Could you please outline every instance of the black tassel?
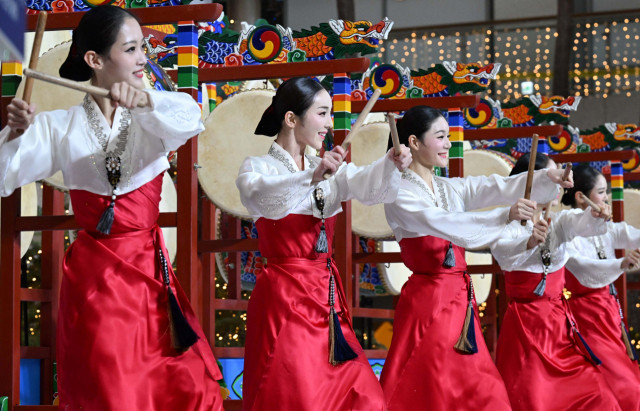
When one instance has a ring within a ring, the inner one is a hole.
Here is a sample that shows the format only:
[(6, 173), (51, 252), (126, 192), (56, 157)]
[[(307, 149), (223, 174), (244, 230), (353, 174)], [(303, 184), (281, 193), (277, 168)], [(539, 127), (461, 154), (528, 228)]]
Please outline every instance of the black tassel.
[(610, 284), (609, 285), (609, 291), (610, 295), (617, 296), (617, 290), (614, 284), (612, 283)]
[(171, 288), (167, 286), (168, 292), (169, 318), (170, 324), (172, 345), (175, 350), (181, 353), (186, 351), (197, 342), (199, 338), (184, 316), (180, 308), (176, 297)]
[(318, 253), (327, 253), (329, 252), (328, 247), (328, 241), (325, 229), (324, 219), (323, 218), (321, 228), (319, 236), (316, 244), (315, 251)]
[(574, 331), (577, 336), (578, 336), (579, 340), (579, 344), (581, 344), (582, 348), (587, 352), (590, 358), (589, 358), (593, 364), (597, 365), (597, 366), (602, 364), (602, 362), (595, 354), (590, 348), (589, 346), (576, 328), (574, 326)]
[(631, 343), (631, 339), (625, 324), (624, 325), (624, 321), (621, 321), (622, 338), (626, 349), (627, 354), (632, 361), (637, 361), (638, 359), (637, 353), (635, 349)]
[(329, 362), (333, 365), (338, 365), (358, 357), (358, 356), (347, 342), (342, 332), (338, 315), (332, 306), (330, 317), (330, 355)]
[(447, 268), (452, 268), (456, 266), (456, 261), (452, 243), (450, 241), (449, 247), (446, 254), (445, 259), (443, 263), (443, 266)]
[(534, 294), (538, 296), (542, 296), (544, 294), (546, 287), (546, 278), (547, 276), (546, 269), (541, 280), (536, 287), (534, 291)]
[(191, 346), (195, 344), (199, 338), (197, 334), (190, 325), (183, 313), (179, 305), (176, 297), (170, 286), (170, 282), (168, 264), (161, 249), (159, 249), (159, 257), (164, 283), (167, 289), (168, 297), (168, 313), (172, 346), (177, 352), (182, 353), (188, 350)]
[(113, 224), (114, 218), (114, 214), (115, 200), (112, 200), (109, 206), (104, 212), (101, 217), (97, 225), (96, 230), (102, 234), (109, 235)]

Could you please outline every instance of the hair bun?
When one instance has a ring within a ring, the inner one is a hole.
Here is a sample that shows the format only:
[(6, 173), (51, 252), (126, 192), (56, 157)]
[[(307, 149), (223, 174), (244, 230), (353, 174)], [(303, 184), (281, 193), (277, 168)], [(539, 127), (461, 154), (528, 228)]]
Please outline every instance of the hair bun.
[(75, 39), (72, 42), (69, 54), (59, 70), (59, 74), (61, 77), (75, 81), (87, 81), (91, 79), (92, 73), (91, 69), (84, 59), (84, 55), (79, 55)]
[(274, 108), (275, 95), (272, 103), (265, 111), (262, 116), (260, 121), (257, 126), (254, 134), (259, 135), (264, 135), (270, 137), (276, 136), (280, 130), (281, 126), (281, 122), (280, 122)]
[(573, 207), (575, 207), (575, 190), (571, 189), (565, 189), (561, 199), (561, 203), (566, 206)]

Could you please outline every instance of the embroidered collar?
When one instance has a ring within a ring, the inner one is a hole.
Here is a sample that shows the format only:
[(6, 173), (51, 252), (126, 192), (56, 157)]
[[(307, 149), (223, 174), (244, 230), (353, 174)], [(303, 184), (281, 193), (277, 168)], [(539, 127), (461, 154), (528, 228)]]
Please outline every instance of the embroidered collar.
[[(274, 141), (269, 150), (268, 154), (273, 157), (284, 165), (290, 173), (295, 173), (300, 171), (294, 161), (290, 154)], [(313, 170), (316, 166), (315, 162), (305, 154), (305, 160), (306, 158), (305, 166)]]
[(427, 186), (422, 178), (410, 169), (408, 169), (402, 173), (402, 178), (416, 185), (422, 189), (430, 198), (435, 205), (442, 208), (446, 211), (449, 211), (445, 192), (444, 185), (441, 180), (432, 175), (432, 183), (438, 190), (441, 201), (441, 204), (438, 203), (434, 194)]

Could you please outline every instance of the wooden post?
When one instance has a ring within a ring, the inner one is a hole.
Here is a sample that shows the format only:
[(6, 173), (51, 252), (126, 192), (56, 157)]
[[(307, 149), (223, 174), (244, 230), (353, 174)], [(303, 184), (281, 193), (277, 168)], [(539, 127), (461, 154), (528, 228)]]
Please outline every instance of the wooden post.
[[(352, 246), (353, 242), (351, 227), (351, 202), (347, 201), (342, 204), (343, 212), (338, 214), (336, 227), (334, 235), (333, 250), (336, 263), (342, 282), (349, 309), (354, 308), (353, 299), (353, 280), (352, 276), (353, 270), (352, 258), (353, 250)], [(334, 95), (333, 99), (334, 109), (334, 144), (342, 144), (351, 129), (351, 95), (350, 76), (346, 73), (336, 73), (334, 76)], [(345, 161), (350, 162), (350, 152)]]
[[(178, 150), (177, 183), (178, 204), (177, 209), (177, 270), (176, 274), (181, 285), (194, 308), (198, 306), (197, 280), (196, 273), (198, 269), (197, 242), (198, 238), (197, 233), (198, 222), (196, 217), (198, 213), (197, 191), (198, 183), (195, 167), (197, 160), (197, 138), (192, 138)], [(190, 94), (197, 102), (198, 94), (198, 43), (197, 28), (194, 21), (181, 21), (178, 25), (178, 90)]]
[(464, 177), (463, 152), (464, 131), (463, 124), (463, 116), (460, 108), (452, 108), (448, 110), (449, 119), (450, 135), (451, 148), (449, 150), (449, 177)]
[(14, 405), (18, 405), (20, 400), (20, 280), (21, 270), (20, 247), (20, 235), (15, 229), (16, 217), (20, 216), (21, 204), (21, 189), (16, 189), (12, 195), (1, 199), (0, 214), (0, 224), (2, 228), (0, 236), (0, 261), (2, 261), (2, 270), (0, 270), (0, 363), (4, 372), (0, 372), (0, 395), (5, 395), (9, 397), (9, 410), (12, 410)]
[[(200, 255), (202, 266), (202, 297), (203, 313), (201, 321), (205, 335), (211, 344), (215, 342), (215, 276), (216, 272), (215, 268), (216, 262), (214, 253), (206, 253)], [(211, 240), (215, 239), (215, 234), (216, 224), (215, 220), (216, 208), (206, 197), (201, 197), (202, 211), (202, 240)]]
[[(64, 231), (42, 231), (41, 283), (41, 289), (51, 290), (51, 300), (47, 302), (42, 302), (40, 318), (41, 329), (40, 346), (45, 347), (50, 347), (50, 358), (41, 360), (41, 403), (45, 405), (51, 405), (54, 399), (53, 384), (53, 365), (56, 361), (56, 331), (59, 303), (60, 286), (62, 278), (62, 269), (64, 254)], [(42, 216), (65, 215), (64, 204), (64, 193), (43, 184), (42, 195)]]
[[(611, 161), (611, 176), (612, 198), (612, 204), (613, 222), (620, 222), (624, 221), (624, 190), (623, 167), (621, 161)], [(618, 295), (625, 319), (626, 319), (628, 314), (627, 299), (627, 289), (626, 274), (622, 274), (614, 283), (618, 291)], [(625, 250), (616, 250), (616, 258), (622, 258), (625, 254)]]

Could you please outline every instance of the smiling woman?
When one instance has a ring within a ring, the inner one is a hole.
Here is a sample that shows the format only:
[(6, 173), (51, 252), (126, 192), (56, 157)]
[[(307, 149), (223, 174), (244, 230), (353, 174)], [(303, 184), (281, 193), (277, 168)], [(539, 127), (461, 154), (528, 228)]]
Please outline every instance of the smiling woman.
[(111, 410), (156, 411), (174, 409), (218, 411), (223, 408), (218, 381), (221, 376), (209, 345), (167, 259), (168, 254), (157, 220), (164, 171), (170, 167), (166, 156), (203, 130), (200, 108), (187, 94), (143, 89), (142, 75), (146, 60), (142, 47), (142, 31), (137, 21), (127, 11), (117, 7), (101, 6), (86, 12), (74, 32), (69, 54), (59, 73), (64, 77), (80, 81), (90, 80), (93, 84), (110, 90), (112, 100), (87, 93), (82, 104), (69, 109), (35, 114), (36, 106), (15, 98), (8, 107), (8, 125), (0, 133), (0, 196), (10, 195), (16, 188), (61, 172), (69, 192), (76, 219), (82, 229), (64, 257), (57, 328), (57, 350), (59, 405), (64, 410)]
[[(345, 152), (339, 145), (320, 158), (303, 155), (306, 145), (319, 150), (331, 124), (331, 98), (318, 82), (308, 78), (295, 78), (286, 81), (279, 87), (271, 105), (264, 113), (255, 133), (277, 137), (266, 155), (259, 157), (248, 157), (242, 165), (236, 182), (242, 202), (256, 222), (260, 251), (267, 264), (259, 275), (248, 306), (243, 393), (243, 409), (248, 410), (267, 410), (276, 407), (282, 411), (385, 411), (383, 394), (354, 333), (339, 275), (332, 257), (332, 239), (338, 213), (342, 211), (340, 202), (355, 198), (367, 205), (394, 201), (400, 179), (400, 171), (409, 165), (411, 158), (407, 148), (396, 158), (392, 150), (370, 166), (358, 167), (343, 162)], [(333, 175), (326, 181), (323, 176), (328, 170)]]

